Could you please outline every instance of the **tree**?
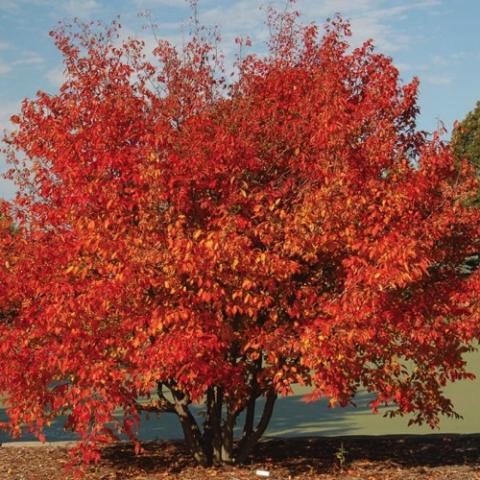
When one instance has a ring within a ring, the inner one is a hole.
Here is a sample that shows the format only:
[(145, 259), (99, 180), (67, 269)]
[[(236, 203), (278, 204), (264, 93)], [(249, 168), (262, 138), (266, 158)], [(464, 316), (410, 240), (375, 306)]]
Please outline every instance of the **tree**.
[[(467, 116), (461, 122), (456, 125), (452, 135), (452, 139), (451, 143), (453, 152), (456, 158), (460, 160), (465, 160), (471, 163), (475, 169), (477, 176), (480, 170), (480, 102), (477, 102), (476, 108), (467, 114)], [(480, 266), (480, 253), (478, 253), (467, 258), (464, 267), (465, 273), (470, 273)], [(474, 200), (475, 205), (480, 207), (480, 190)]]
[[(11, 433), (18, 434), (24, 423), (42, 439), (44, 425), (66, 413), (67, 425), (82, 436), (75, 450), (85, 462), (99, 459), (99, 448), (124, 432), (134, 440), (140, 411), (176, 412), (192, 455), (201, 464), (243, 462), (266, 429), (278, 395), (289, 395), (295, 382), (312, 386), (311, 400), (327, 397), (331, 406), (349, 404), (361, 387), (373, 393), (372, 410), (385, 403), (392, 407), (391, 414), (413, 414), (412, 421), (436, 425), (439, 414), (456, 415), (442, 389), (446, 382), (470, 377), (462, 357), (478, 334), (478, 272), (466, 277), (459, 270), (462, 260), (474, 251), (480, 224), (480, 212), (468, 205), (478, 182), (466, 162), (455, 162), (449, 148), (436, 137), (430, 141), (415, 130), (417, 80), (402, 86), (391, 60), (375, 51), (370, 41), (353, 51), (348, 48), (349, 25), (337, 17), (328, 23), (321, 39), (315, 25), (300, 26), (295, 12), (271, 13), (268, 18), (273, 32), (266, 57), (250, 55), (238, 61), (238, 75), (228, 84), (214, 46), (198, 28), (182, 52), (162, 40), (154, 52), (156, 63), (145, 58), (141, 41), (118, 41), (119, 26), (97, 31), (94, 25), (60, 29), (51, 34), (65, 58), (66, 81), (55, 96), (40, 92), (34, 100), (25, 100), (20, 114), (11, 118), (18, 127), (6, 140), (19, 193), (11, 209), (22, 233), (22, 253), (10, 272), (10, 287), (21, 300), (12, 322), (1, 324), (0, 389), (6, 401)], [(191, 413), (191, 404), (204, 402), (204, 420), (201, 426)], [(241, 412), (245, 412), (242, 436), (234, 442), (234, 427)], [(117, 407), (124, 409), (121, 421), (113, 415)], [(258, 399), (266, 400), (257, 420)]]
[(477, 172), (480, 167), (480, 102), (477, 102), (475, 109), (468, 113), (464, 120), (459, 123), (454, 130), (452, 137), (452, 145), (454, 153), (457, 157), (466, 159), (476, 166)]
[(0, 199), (0, 323), (9, 322), (16, 313), (18, 305), (19, 298), (10, 282), (13, 278), (11, 272), (17, 260), (20, 249), (19, 245), (21, 241), (15, 228), (9, 213), (9, 204)]

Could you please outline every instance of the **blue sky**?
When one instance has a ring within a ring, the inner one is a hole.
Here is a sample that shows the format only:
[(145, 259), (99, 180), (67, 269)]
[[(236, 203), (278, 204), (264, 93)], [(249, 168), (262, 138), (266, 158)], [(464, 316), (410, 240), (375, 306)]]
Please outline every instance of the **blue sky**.
[[(303, 13), (304, 20), (322, 24), (328, 16), (338, 12), (351, 20), (355, 45), (368, 38), (373, 38), (379, 51), (392, 57), (406, 82), (416, 75), (421, 79), (419, 128), (430, 131), (436, 128), (440, 119), (449, 130), (454, 120), (462, 119), (480, 97), (480, 30), (478, 26), (480, 15), (480, 1), (474, 0), (298, 0), (297, 6)], [(33, 97), (39, 89), (54, 93), (62, 81), (62, 69), (61, 58), (47, 33), (61, 20), (76, 16), (82, 19), (100, 19), (109, 22), (119, 14), (126, 34), (144, 38), (149, 49), (153, 47), (154, 39), (151, 33), (142, 29), (142, 21), (136, 14), (149, 9), (158, 26), (158, 35), (180, 44), (187, 29), (186, 24), (189, 14), (188, 4), (182, 0), (0, 0), (0, 128), (9, 128), (9, 116), (18, 111), (20, 102), (24, 97)], [(207, 25), (219, 25), (222, 32), (227, 56), (234, 50), (233, 40), (236, 35), (250, 35), (255, 45), (260, 46), (267, 34), (261, 5), (266, 5), (267, 1), (251, 0), (199, 0), (200, 20)], [(0, 180), (0, 197), (10, 197), (15, 189), (10, 185)], [(285, 0), (270, 2), (280, 6), (285, 5)], [(0, 158), (0, 169), (5, 168)]]

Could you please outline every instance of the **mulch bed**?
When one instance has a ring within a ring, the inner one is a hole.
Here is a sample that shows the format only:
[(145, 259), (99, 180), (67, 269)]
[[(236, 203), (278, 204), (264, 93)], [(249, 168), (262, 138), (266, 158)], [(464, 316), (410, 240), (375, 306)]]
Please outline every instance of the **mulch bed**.
[[(260, 478), (256, 474), (257, 469), (269, 471), (271, 480), (304, 479), (342, 479), (389, 480), (432, 479), (445, 480), (456, 479), (469, 480), (480, 479), (480, 435), (439, 435), (424, 436), (347, 437), (323, 438), (269, 439), (259, 444), (250, 464), (240, 467), (229, 467), (205, 469), (196, 467), (181, 444), (174, 442), (156, 442), (144, 444), (144, 453), (136, 456), (129, 444), (120, 444), (106, 448), (100, 465), (89, 468), (85, 480), (143, 480), (166, 479), (200, 480), (204, 479), (233, 480), (252, 480)], [(71, 477), (65, 475), (64, 466), (69, 460), (66, 447), (49, 445), (37, 447), (11, 446), (0, 448), (0, 480), (64, 480)]]

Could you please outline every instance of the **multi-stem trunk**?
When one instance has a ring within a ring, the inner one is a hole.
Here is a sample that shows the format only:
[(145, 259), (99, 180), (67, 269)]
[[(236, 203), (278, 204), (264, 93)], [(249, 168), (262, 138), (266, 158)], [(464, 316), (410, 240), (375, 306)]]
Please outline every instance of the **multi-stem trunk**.
[[(194, 458), (200, 465), (205, 466), (224, 464), (240, 464), (245, 462), (265, 431), (270, 421), (277, 396), (272, 387), (260, 393), (257, 388), (252, 388), (246, 401), (242, 407), (237, 407), (231, 402), (224, 398), (224, 392), (222, 386), (212, 386), (208, 388), (206, 396), (206, 408), (205, 419), (201, 427), (190, 409), (191, 402), (188, 396), (171, 385), (168, 387), (171, 394), (169, 400), (163, 393), (163, 385), (159, 384), (159, 400), (154, 404), (138, 406), (139, 410), (158, 411), (164, 411), (175, 413), (179, 418), (182, 428), (186, 445)], [(234, 431), (238, 417), (246, 409), (242, 437), (235, 440)], [(266, 398), (260, 418), (255, 425), (255, 407), (257, 402), (262, 396)]]

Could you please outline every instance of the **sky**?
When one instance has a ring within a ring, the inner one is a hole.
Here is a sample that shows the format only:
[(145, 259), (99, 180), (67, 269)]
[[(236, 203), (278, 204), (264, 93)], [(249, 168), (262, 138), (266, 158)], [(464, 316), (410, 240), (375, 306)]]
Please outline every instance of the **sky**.
[[(408, 82), (414, 76), (419, 77), (421, 83), (419, 101), (421, 111), (418, 120), (418, 128), (432, 132), (442, 122), (450, 131), (454, 121), (463, 119), (480, 98), (480, 30), (478, 26), (480, 15), (480, 1), (473, 0), (298, 0), (297, 5), (304, 21), (323, 24), (328, 17), (338, 12), (351, 21), (354, 46), (371, 37), (380, 52), (392, 57), (401, 74), (403, 81)], [(0, 0), (0, 129), (10, 128), (9, 117), (19, 111), (22, 98), (33, 98), (39, 89), (55, 94), (61, 84), (63, 76), (62, 59), (48, 34), (60, 20), (67, 20), (77, 17), (82, 20), (99, 19), (109, 23), (119, 15), (126, 35), (144, 38), (148, 49), (154, 48), (155, 38), (151, 31), (142, 28), (146, 18), (138, 17), (139, 13), (148, 11), (156, 24), (157, 36), (181, 45), (188, 31), (187, 23), (190, 13), (186, 0)], [(227, 58), (235, 52), (234, 41), (235, 36), (250, 36), (255, 47), (259, 52), (268, 34), (263, 6), (273, 4), (283, 8), (285, 0), (264, 1), (254, 0), (199, 0), (199, 20), (206, 25), (218, 25), (222, 33), (224, 48)], [(15, 190), (13, 185), (0, 179), (0, 197), (11, 198)], [(0, 171), (5, 169), (4, 159), (0, 158)]]

